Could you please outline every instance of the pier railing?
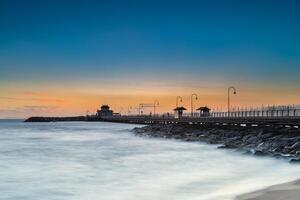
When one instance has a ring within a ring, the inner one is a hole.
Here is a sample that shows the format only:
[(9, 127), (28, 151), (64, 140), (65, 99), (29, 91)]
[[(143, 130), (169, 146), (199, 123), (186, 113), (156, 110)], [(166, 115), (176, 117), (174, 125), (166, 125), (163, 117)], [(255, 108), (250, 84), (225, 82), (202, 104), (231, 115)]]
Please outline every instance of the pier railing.
[[(267, 106), (269, 107), (264, 107), (260, 109), (239, 109), (234, 111), (228, 112), (214, 112), (210, 113), (207, 117), (221, 117), (240, 118), (245, 118), (249, 117), (254, 118), (252, 117), (259, 118), (266, 118), (271, 117), (269, 118), (278, 117), (276, 118), (285, 117), (283, 118), (290, 117), (300, 117), (300, 107), (298, 106)], [(190, 117), (204, 117), (199, 115), (199, 113), (195, 113), (197, 114)]]

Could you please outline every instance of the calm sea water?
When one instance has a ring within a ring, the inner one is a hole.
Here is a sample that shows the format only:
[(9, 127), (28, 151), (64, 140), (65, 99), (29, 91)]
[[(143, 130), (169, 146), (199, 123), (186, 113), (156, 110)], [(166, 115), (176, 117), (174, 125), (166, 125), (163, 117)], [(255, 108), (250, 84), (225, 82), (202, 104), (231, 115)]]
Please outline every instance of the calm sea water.
[(199, 143), (192, 143), (170, 140), (136, 137), (130, 131), (135, 125), (108, 123), (72, 123), (26, 123), (15, 121), (0, 121), (0, 199), (11, 200), (158, 200), (232, 200), (236, 195), (265, 187), (271, 185), (300, 178), (300, 166), (289, 164), (285, 161), (268, 158), (261, 158), (243, 155), (232, 150), (217, 150), (216, 146)]

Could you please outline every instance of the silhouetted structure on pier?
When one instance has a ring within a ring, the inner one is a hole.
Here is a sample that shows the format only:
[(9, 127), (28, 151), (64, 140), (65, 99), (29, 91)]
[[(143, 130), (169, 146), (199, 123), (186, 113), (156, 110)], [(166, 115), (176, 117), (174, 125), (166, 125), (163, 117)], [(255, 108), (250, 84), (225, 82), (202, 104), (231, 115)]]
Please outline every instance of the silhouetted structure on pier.
[(108, 105), (102, 105), (100, 110), (97, 110), (96, 116), (98, 117), (102, 117), (111, 116), (113, 115), (113, 112)]
[(206, 107), (201, 107), (195, 110), (200, 111), (200, 117), (209, 117), (210, 115), (210, 108), (209, 108), (205, 106)]
[(182, 107), (177, 107), (174, 109), (175, 113), (175, 118), (181, 118), (183, 115), (183, 111), (186, 110), (187, 110), (187, 109), (181, 106)]

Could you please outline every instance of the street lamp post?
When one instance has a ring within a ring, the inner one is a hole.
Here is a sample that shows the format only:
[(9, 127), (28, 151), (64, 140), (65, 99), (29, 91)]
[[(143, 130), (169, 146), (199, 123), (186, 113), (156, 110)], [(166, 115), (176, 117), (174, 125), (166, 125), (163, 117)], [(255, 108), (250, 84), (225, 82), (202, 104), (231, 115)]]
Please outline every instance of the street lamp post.
[[(124, 108), (122, 107), (119, 108), (119, 112), (121, 115), (124, 110)], [(126, 111), (125, 110), (125, 112), (126, 112)]]
[(228, 116), (229, 118), (230, 108), (230, 91), (233, 90), (233, 93), (235, 96), (236, 92), (236, 88), (232, 86), (228, 87)]
[(141, 110), (142, 104), (139, 104), (138, 111), (139, 115), (141, 115)]
[(176, 107), (178, 107), (178, 101), (180, 98), (180, 102), (182, 102), (182, 97), (181, 96), (177, 96), (176, 99)]
[(195, 97), (195, 100), (198, 100), (198, 98), (197, 94), (192, 94), (191, 97), (191, 117), (193, 117), (193, 97)]
[(132, 109), (132, 108), (129, 104), (127, 111), (127, 115), (131, 114), (130, 113), (130, 109)]
[(157, 100), (155, 100), (153, 105), (153, 109), (154, 113), (153, 111), (153, 116), (155, 116), (156, 106), (159, 106), (159, 101)]

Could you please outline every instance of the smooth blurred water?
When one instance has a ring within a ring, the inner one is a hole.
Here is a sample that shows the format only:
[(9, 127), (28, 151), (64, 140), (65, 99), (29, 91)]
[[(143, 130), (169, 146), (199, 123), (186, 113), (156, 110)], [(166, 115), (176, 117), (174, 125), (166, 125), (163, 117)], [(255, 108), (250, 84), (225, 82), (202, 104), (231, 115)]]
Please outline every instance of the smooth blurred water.
[(215, 146), (195, 142), (191, 143), (172, 140), (137, 137), (130, 130), (138, 125), (93, 122), (89, 123), (82, 122), (54, 123), (26, 123), (15, 121), (0, 121), (0, 199), (11, 200), (230, 200), (239, 194), (262, 188), (266, 186), (296, 179), (300, 176), (300, 165), (289, 165), (286, 161), (242, 155), (242, 153), (231, 150), (218, 150)]

